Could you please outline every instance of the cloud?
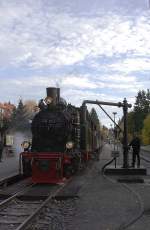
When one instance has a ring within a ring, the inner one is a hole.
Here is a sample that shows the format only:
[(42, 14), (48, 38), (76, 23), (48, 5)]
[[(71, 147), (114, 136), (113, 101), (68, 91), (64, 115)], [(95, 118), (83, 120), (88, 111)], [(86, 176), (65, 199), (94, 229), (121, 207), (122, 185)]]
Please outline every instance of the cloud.
[(68, 86), (71, 87), (76, 87), (81, 89), (84, 88), (93, 89), (97, 88), (97, 86), (96, 82), (93, 82), (89, 80), (89, 79), (85, 77), (80, 77), (71, 76), (64, 78), (64, 80), (62, 81), (62, 85), (68, 87)]
[(120, 62), (109, 65), (109, 69), (110, 68), (113, 70), (120, 71), (124, 73), (129, 73), (135, 71), (140, 71), (138, 72), (146, 71), (150, 71), (150, 59), (146, 58), (139, 58), (133, 57), (135, 58), (128, 58), (123, 61), (118, 61)]
[(53, 67), (56, 66), (70, 65), (84, 61), (88, 57), (96, 57), (102, 55), (109, 57), (116, 55), (131, 53), (135, 55), (150, 55), (150, 43), (149, 39), (150, 35), (150, 26), (148, 14), (146, 13), (137, 17), (133, 17), (125, 15), (120, 15), (114, 12), (108, 11), (107, 15), (101, 8), (99, 15), (95, 17), (91, 17), (76, 15), (72, 15), (71, 12), (64, 12), (58, 11), (57, 5), (51, 4), (47, 4), (47, 8), (43, 7), (42, 1), (35, 2), (34, 0), (32, 6), (29, 1), (24, 1), (24, 3), (17, 4), (18, 0), (13, 4), (9, 1), (2, 5), (0, 11), (0, 16), (2, 20), (0, 23), (1, 27), (0, 36), (0, 43), (3, 44), (0, 48), (0, 63), (7, 65), (26, 65), (35, 68), (39, 68), (49, 66)]
[(108, 75), (104, 75), (94, 76), (94, 78), (92, 74), (81, 75), (77, 75), (76, 73), (76, 76), (72, 75), (63, 77), (61, 82), (61, 86), (69, 88), (69, 87), (72, 88), (83, 89), (83, 90), (87, 89), (100, 90), (100, 92), (103, 88), (103, 91), (108, 90), (110, 90), (112, 93), (115, 89), (115, 93), (119, 92), (120, 91), (126, 91), (129, 93), (136, 93), (139, 89), (144, 87), (143, 83), (138, 81), (138, 80), (139, 79), (134, 76), (121, 76), (116, 74)]
[[(72, 104), (80, 106), (83, 100), (88, 99), (110, 101), (122, 101), (124, 97), (128, 97), (128, 100), (133, 102), (133, 99), (139, 89), (146, 89), (149, 84), (149, 79), (146, 74), (150, 71), (150, 63), (149, 59), (150, 53), (150, 18), (149, 11), (146, 11), (146, 1), (137, 0), (134, 7), (134, 0), (124, 2), (117, 0), (94, 1), (90, 0), (75, 1), (65, 0), (64, 1), (54, 0), (50, 1), (46, 0), (27, 0), (23, 1), (15, 0), (1, 0), (0, 5), (0, 57), (1, 99), (5, 101), (10, 99), (16, 102), (21, 95), (24, 99), (39, 99), (45, 96), (45, 88), (49, 86), (55, 86), (59, 83), (63, 97)], [(111, 114), (114, 110), (110, 109)]]
[[(9, 79), (9, 85), (5, 78), (1, 79), (1, 88), (2, 86), (1, 94), (5, 95), (9, 96), (9, 100), (17, 96), (17, 95), (22, 96), (26, 99), (30, 97), (38, 99), (41, 97), (41, 91), (45, 92), (45, 88), (50, 86), (57, 87), (58, 83), (61, 89), (65, 94), (68, 100), (72, 99), (72, 103), (75, 104), (77, 103), (73, 94), (74, 93), (79, 95), (80, 101), (82, 101), (87, 98), (90, 99), (90, 97), (95, 99), (100, 97), (106, 100), (115, 98), (117, 100), (121, 99), (120, 95), (129, 95), (129, 97), (135, 95), (138, 90), (144, 87), (143, 82), (138, 81), (138, 79), (134, 76), (121, 76), (115, 75), (95, 76), (94, 78), (92, 74), (83, 75), (79, 74), (73, 75), (55, 75), (49, 74), (49, 76), (36, 75), (31, 77), (26, 76), (21, 78), (15, 79), (16, 78)], [(7, 95), (7, 92), (10, 92), (9, 95)], [(71, 97), (71, 92), (73, 93)]]
[[(70, 79), (68, 75), (60, 78), (59, 76), (47, 76), (49, 77), (41, 76), (34, 76), (29, 78), (25, 77), (17, 80), (15, 79), (10, 79), (8, 83), (5, 79), (1, 79), (1, 93), (4, 97), (4, 101), (9, 101), (17, 103), (20, 97), (24, 100), (32, 99), (38, 101), (46, 96), (46, 92), (45, 88), (49, 86), (54, 86), (55, 88), (58, 81), (60, 83), (61, 97), (65, 98), (66, 102), (81, 107), (83, 100), (96, 100), (103, 101), (116, 102), (123, 101), (124, 96), (121, 96), (126, 92), (129, 96), (129, 92), (132, 95), (127, 98), (130, 103), (134, 101), (134, 96), (136, 93), (134, 88), (135, 86), (124, 81), (120, 84), (113, 84), (113, 77), (109, 82), (109, 79), (104, 78), (105, 82), (101, 82), (101, 80), (99, 77), (99, 82), (93, 79), (89, 76), (87, 76), (82, 79), (81, 76), (71, 76)], [(93, 106), (95, 107), (99, 115), (100, 119), (103, 124), (110, 122), (105, 115), (100, 109), (99, 107), (93, 105), (91, 106), (87, 105), (90, 110)], [(117, 117), (122, 116), (122, 109), (115, 107), (103, 106), (111, 116), (114, 111), (118, 112)], [(131, 79), (131, 83), (133, 79)]]
[(103, 81), (110, 82), (118, 83), (118, 82), (122, 84), (122, 83), (127, 84), (131, 84), (135, 82), (136, 81), (136, 77), (135, 76), (131, 76), (130, 74), (130, 76), (126, 75), (123, 76), (115, 74), (113, 75), (104, 75), (99, 78)]

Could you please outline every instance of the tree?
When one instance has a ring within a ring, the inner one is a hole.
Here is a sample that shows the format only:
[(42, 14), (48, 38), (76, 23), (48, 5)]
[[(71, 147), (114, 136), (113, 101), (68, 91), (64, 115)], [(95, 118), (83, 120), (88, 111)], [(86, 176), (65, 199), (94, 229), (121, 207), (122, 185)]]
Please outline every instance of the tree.
[(24, 102), (24, 107), (26, 115), (26, 118), (27, 116), (29, 120), (33, 119), (34, 116), (37, 108), (37, 104), (36, 101), (32, 100), (28, 100)]
[(144, 121), (144, 126), (142, 130), (142, 139), (144, 144), (150, 144), (150, 114), (148, 114)]
[[(133, 135), (135, 131), (135, 126), (134, 117), (135, 113), (132, 111), (128, 113), (127, 117), (128, 131), (128, 139), (130, 142), (133, 137)], [(123, 128), (123, 124), (122, 125), (122, 130)], [(121, 122), (123, 123), (123, 121)]]
[(130, 112), (129, 112), (127, 117), (128, 125), (128, 132), (130, 133), (134, 133), (134, 112), (132, 111)]
[[(150, 112), (150, 91), (148, 88), (147, 91), (141, 90), (137, 93), (136, 100), (134, 106), (133, 111), (129, 112), (127, 117), (128, 125), (128, 136), (129, 140), (132, 138), (134, 133), (136, 133), (140, 136), (142, 135), (142, 131), (144, 124), (144, 120), (146, 117)], [(123, 131), (123, 116), (119, 122), (119, 125), (122, 129)]]
[(96, 110), (93, 108), (92, 108), (90, 113), (91, 117), (91, 118), (95, 124), (96, 126), (100, 128), (100, 123)]
[(10, 126), (11, 122), (11, 120), (12, 112), (15, 107), (14, 105), (9, 102), (8, 103), (6, 102), (4, 103), (0, 103), (0, 135), (2, 140), (4, 140), (5, 135)]
[(26, 111), (25, 107), (22, 101), (22, 99), (20, 99), (18, 104), (17, 109), (16, 107), (13, 111), (11, 122), (11, 127), (16, 130), (24, 131), (25, 129), (29, 129), (30, 126), (28, 117)]
[(100, 132), (101, 130), (101, 135), (104, 141), (105, 140), (108, 138), (109, 134), (109, 129), (107, 127), (103, 125), (103, 127), (102, 125)]
[(143, 127), (143, 124), (144, 120), (149, 112), (150, 110), (150, 92), (148, 89), (147, 92), (143, 90), (141, 91), (139, 91), (137, 96), (136, 97), (136, 101), (134, 107), (134, 116), (133, 114), (134, 122), (134, 131), (140, 134)]

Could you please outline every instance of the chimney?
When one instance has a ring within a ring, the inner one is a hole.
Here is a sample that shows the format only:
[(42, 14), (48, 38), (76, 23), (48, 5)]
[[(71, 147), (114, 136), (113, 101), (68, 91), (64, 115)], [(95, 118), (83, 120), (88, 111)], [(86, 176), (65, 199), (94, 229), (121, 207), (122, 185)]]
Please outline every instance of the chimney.
[(55, 106), (58, 102), (59, 104), (60, 96), (60, 88), (51, 87), (47, 87), (49, 88), (46, 88), (47, 93), (47, 97), (51, 97), (53, 100), (52, 102)]

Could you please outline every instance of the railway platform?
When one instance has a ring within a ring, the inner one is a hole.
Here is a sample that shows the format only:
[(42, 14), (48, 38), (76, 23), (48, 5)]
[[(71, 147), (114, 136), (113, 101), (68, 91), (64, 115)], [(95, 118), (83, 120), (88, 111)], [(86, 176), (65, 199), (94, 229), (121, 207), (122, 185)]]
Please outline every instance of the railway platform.
[(11, 151), (13, 152), (8, 152), (8, 149), (6, 148), (4, 148), (2, 156), (2, 159), (0, 163), (0, 180), (2, 180), (2, 179), (16, 175), (19, 173), (19, 154), (16, 154), (18, 153)]
[[(75, 211), (72, 219), (67, 226), (66, 230), (92, 230), (121, 230), (125, 229), (132, 230), (150, 230), (150, 221), (149, 217), (150, 211), (150, 174), (139, 176), (142, 180), (138, 180), (130, 183), (119, 183), (117, 179), (125, 177), (121, 175), (121, 177), (117, 175), (107, 176), (101, 173), (102, 166), (111, 159), (111, 145), (106, 144), (100, 157), (100, 161), (95, 162), (91, 169), (82, 176), (77, 177), (74, 181), (72, 187), (71, 191), (73, 191), (73, 187), (76, 188), (74, 195), (79, 198), (76, 201)], [(118, 160), (120, 164), (122, 161), (121, 156)], [(134, 175), (127, 177), (129, 178), (138, 177)]]

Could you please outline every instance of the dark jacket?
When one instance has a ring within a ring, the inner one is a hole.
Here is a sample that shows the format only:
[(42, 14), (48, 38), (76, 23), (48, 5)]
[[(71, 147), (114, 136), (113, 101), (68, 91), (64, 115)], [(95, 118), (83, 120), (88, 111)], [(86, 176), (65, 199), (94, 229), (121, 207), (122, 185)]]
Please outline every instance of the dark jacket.
[(3, 149), (3, 144), (1, 140), (0, 142), (0, 151), (4, 150)]
[(140, 145), (141, 147), (140, 139), (137, 137), (133, 138), (134, 139), (130, 142), (129, 146), (132, 146), (134, 152), (135, 151), (140, 151)]

